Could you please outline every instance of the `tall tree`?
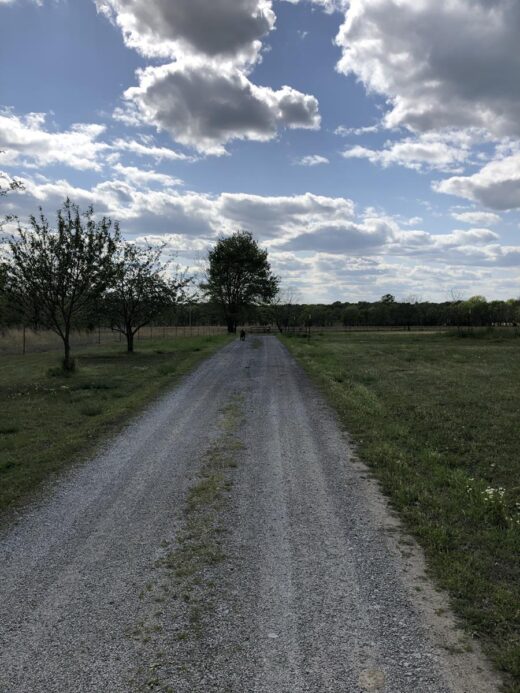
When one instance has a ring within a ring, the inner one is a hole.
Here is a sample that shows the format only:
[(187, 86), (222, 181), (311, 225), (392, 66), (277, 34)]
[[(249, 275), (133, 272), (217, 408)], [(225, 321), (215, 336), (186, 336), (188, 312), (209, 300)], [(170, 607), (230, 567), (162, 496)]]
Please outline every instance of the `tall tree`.
[(148, 324), (167, 308), (174, 306), (184, 299), (186, 289), (191, 279), (177, 272), (167, 280), (164, 275), (165, 268), (160, 261), (162, 247), (156, 248), (150, 246), (142, 247), (128, 243), (120, 245), (114, 264), (115, 269), (113, 282), (106, 293), (104, 304), (112, 329), (125, 335), (127, 342), (127, 352), (132, 353), (134, 349), (134, 338), (139, 329)]
[(7, 266), (7, 287), (27, 315), (37, 314), (39, 323), (57, 334), (63, 340), (64, 356), (63, 366), (66, 371), (74, 368), (70, 340), (72, 328), (81, 326), (83, 320), (91, 313), (94, 302), (98, 300), (111, 280), (113, 271), (112, 260), (120, 238), (118, 225), (106, 217), (96, 222), (92, 207), (82, 214), (78, 207), (67, 200), (57, 214), (56, 228), (52, 228), (41, 210), (39, 217), (31, 216), (29, 229), (18, 226), (17, 236), (12, 237), (9, 243), (10, 256)]
[(250, 232), (238, 231), (228, 237), (220, 237), (215, 246), (208, 254), (208, 267), (206, 273), (206, 281), (201, 284), (201, 290), (221, 307), (229, 333), (235, 332), (239, 320), (245, 309), (273, 300), (278, 290), (279, 279), (271, 272), (267, 251), (260, 249)]

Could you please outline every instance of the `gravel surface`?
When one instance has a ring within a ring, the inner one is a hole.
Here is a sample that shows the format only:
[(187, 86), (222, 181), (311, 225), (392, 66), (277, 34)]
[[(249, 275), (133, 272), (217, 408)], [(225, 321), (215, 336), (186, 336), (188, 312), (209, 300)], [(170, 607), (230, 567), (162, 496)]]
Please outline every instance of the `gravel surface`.
[[(177, 693), (232, 692), (278, 693), (383, 691), (390, 693), (489, 693), (499, 688), (478, 652), (453, 654), (444, 646), (461, 640), (449, 617), (442, 623), (434, 615), (443, 599), (425, 581), (416, 547), (401, 557), (396, 525), (365, 469), (355, 460), (334, 416), (297, 364), (274, 337), (248, 338), (245, 343), (235, 342), (225, 347), (131, 424), (93, 460), (69, 472), (47, 489), (40, 500), (0, 535), (0, 692), (35, 692), (167, 690)], [(210, 559), (190, 577), (163, 564), (174, 546), (186, 523), (186, 495), (199, 481), (223, 435), (237, 437), (242, 445), (227, 445), (234, 458), (222, 473), (224, 496), (205, 514), (202, 506), (195, 510), (219, 538), (223, 559)], [(222, 416), (231, 402), (242, 411), (223, 432)], [(189, 604), (203, 605), (195, 623)]]

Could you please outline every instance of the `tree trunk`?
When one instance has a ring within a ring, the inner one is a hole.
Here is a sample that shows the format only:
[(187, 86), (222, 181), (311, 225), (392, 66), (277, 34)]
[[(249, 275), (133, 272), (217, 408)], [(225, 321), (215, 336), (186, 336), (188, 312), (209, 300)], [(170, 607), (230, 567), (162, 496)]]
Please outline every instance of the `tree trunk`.
[(63, 369), (68, 372), (74, 371), (74, 361), (71, 357), (70, 336), (67, 331), (63, 338), (64, 348), (64, 352)]
[(127, 328), (125, 335), (126, 335), (127, 345), (127, 353), (133, 353), (134, 351), (134, 334), (131, 328)]
[(227, 327), (228, 333), (236, 333), (236, 321), (232, 318), (228, 318), (227, 321)]

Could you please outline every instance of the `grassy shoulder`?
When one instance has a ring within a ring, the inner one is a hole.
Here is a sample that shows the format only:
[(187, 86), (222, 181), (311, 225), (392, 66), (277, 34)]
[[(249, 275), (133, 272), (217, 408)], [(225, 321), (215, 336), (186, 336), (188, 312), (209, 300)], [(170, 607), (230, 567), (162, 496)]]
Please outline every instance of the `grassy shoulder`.
[(93, 452), (96, 444), (111, 434), (146, 403), (230, 339), (226, 336), (206, 336), (177, 339), (149, 340), (138, 345), (136, 353), (129, 355), (122, 350), (122, 345), (84, 349), (75, 353), (78, 370), (66, 378), (58, 367), (60, 355), (56, 352), (2, 357), (0, 364), (0, 515), (24, 499), (44, 480), (79, 458)]
[(356, 444), (361, 458), (371, 466), (392, 503), (425, 550), (430, 571), (438, 584), (449, 591), (454, 609), (461, 617), (468, 630), (482, 641), (483, 646), (506, 677), (506, 690), (520, 692), (520, 460), (518, 449), (520, 398), (520, 339), (467, 338), (445, 335), (384, 334), (314, 335), (310, 341), (296, 337), (282, 340), (322, 387)]

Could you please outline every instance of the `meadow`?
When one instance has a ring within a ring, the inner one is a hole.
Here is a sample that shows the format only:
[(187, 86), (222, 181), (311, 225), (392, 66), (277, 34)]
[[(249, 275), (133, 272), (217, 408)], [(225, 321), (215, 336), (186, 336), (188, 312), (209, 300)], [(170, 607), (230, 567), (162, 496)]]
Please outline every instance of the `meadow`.
[(137, 351), (129, 356), (121, 344), (85, 347), (76, 351), (77, 371), (66, 376), (60, 367), (61, 352), (30, 353), (23, 355), (2, 355), (0, 362), (0, 515), (28, 498), (41, 483), (71, 463), (87, 457), (95, 451), (96, 444), (117, 431), (126, 421), (149, 401), (229, 340), (226, 335), (157, 339), (148, 339), (136, 345)]
[(359, 457), (368, 465), (405, 524), (425, 550), (429, 570), (437, 585), (447, 590), (454, 610), (467, 630), (478, 639), (508, 682), (505, 691), (520, 691), (520, 467), (519, 440), (520, 388), (520, 339), (504, 332), (457, 334), (372, 333), (326, 334), (282, 339), (324, 391), (354, 443)]

